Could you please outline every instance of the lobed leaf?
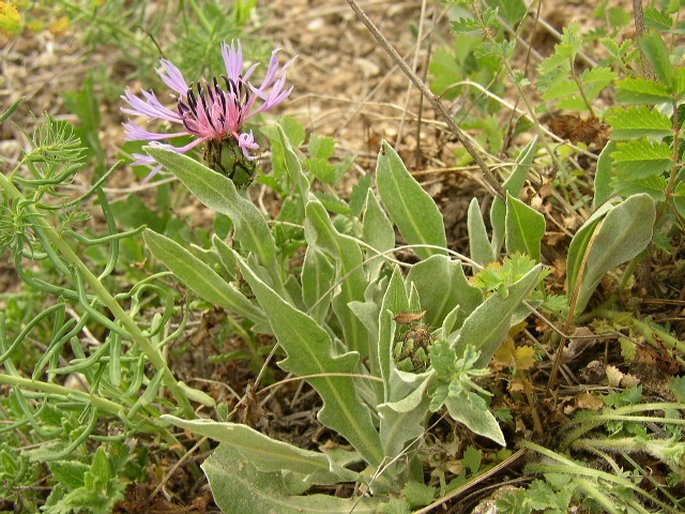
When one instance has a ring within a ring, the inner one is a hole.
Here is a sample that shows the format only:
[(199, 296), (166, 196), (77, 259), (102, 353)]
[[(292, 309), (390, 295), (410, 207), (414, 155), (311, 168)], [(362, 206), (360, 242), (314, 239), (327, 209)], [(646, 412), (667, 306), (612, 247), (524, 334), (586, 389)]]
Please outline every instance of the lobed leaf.
[(330, 335), (311, 318), (288, 303), (254, 273), (246, 261), (236, 254), (241, 271), (269, 320), (274, 334), (288, 356), (278, 364), (284, 369), (299, 375), (321, 375), (321, 377), (309, 378), (308, 381), (317, 391), (325, 404), (317, 416), (322, 423), (344, 436), (359, 452), (364, 459), (371, 464), (378, 465), (383, 457), (380, 447), (379, 435), (372, 422), (369, 410), (358, 398), (353, 379), (345, 376), (330, 376), (334, 374), (359, 372), (359, 353), (350, 351), (337, 356)]

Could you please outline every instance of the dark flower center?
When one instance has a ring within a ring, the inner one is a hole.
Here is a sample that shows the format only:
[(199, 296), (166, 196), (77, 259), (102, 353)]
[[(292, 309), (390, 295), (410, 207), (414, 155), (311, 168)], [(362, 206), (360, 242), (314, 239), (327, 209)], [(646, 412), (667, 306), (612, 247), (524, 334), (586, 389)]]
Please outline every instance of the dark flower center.
[(236, 80), (230, 79), (226, 76), (221, 76), (225, 85), (224, 90), (215, 76), (210, 83), (204, 80), (195, 84), (191, 84), (186, 94), (178, 99), (177, 109), (187, 130), (195, 135), (201, 135), (200, 130), (204, 124), (200, 122), (200, 112), (203, 112), (212, 129), (219, 134), (228, 131), (233, 131), (242, 125), (245, 107), (250, 97), (250, 93), (245, 81), (240, 77)]

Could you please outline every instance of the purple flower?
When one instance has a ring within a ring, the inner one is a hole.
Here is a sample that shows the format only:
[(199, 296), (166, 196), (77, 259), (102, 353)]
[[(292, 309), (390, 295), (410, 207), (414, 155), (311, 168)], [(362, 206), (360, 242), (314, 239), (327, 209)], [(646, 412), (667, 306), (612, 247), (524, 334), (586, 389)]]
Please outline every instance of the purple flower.
[[(128, 87), (121, 97), (129, 106), (120, 109), (130, 115), (163, 120), (181, 125), (179, 130), (171, 133), (150, 132), (134, 121), (128, 121), (123, 124), (126, 131), (125, 140), (143, 140), (183, 154), (205, 142), (218, 145), (227, 140), (233, 140), (247, 160), (255, 159), (251, 152), (259, 148), (251, 130), (247, 132), (242, 130), (244, 123), (254, 116), (279, 104), (291, 94), (292, 87), (285, 89), (286, 71), (292, 60), (280, 67), (277, 56), (278, 48), (273, 51), (266, 75), (258, 88), (248, 81), (258, 64), (254, 64), (243, 74), (244, 65), (240, 41), (222, 45), (222, 53), (227, 75), (188, 84), (180, 70), (165, 58), (160, 61), (161, 67), (156, 70), (165, 84), (175, 92), (172, 96), (176, 102), (176, 109), (172, 110), (161, 103), (153, 91), (141, 91), (141, 96), (134, 95)], [(149, 155), (135, 154), (135, 165), (149, 165), (154, 167), (148, 179), (162, 168)], [(194, 140), (182, 147), (159, 142), (187, 135), (195, 136)]]

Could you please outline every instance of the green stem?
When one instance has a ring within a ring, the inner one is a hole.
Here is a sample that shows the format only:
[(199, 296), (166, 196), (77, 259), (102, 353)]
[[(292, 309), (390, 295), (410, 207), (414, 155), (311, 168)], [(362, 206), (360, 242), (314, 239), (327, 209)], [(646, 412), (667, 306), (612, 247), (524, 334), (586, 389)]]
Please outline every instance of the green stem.
[[(69, 264), (75, 267), (91, 288), (100, 301), (107, 307), (128, 333), (136, 344), (157, 370), (163, 370), (163, 382), (181, 407), (183, 414), (192, 418), (194, 417), (194, 411), (187, 397), (176, 381), (163, 356), (145, 336), (142, 331), (135, 322), (113, 297), (107, 289), (89, 269), (69, 245), (54, 228), (46, 224), (40, 227), (44, 236)], [(22, 194), (15, 186), (10, 179), (3, 174), (0, 174), (0, 187), (15, 201), (26, 201)], [(26, 208), (33, 219), (43, 219), (43, 217), (32, 204), (28, 204)]]
[(649, 344), (658, 349), (662, 349), (662, 343), (672, 349), (676, 349), (685, 355), (685, 342), (681, 341), (664, 330), (656, 324), (646, 321), (639, 320), (633, 317), (626, 319), (625, 313), (606, 309), (598, 309), (592, 312), (595, 316), (615, 321), (628, 322), (635, 329), (644, 335)]

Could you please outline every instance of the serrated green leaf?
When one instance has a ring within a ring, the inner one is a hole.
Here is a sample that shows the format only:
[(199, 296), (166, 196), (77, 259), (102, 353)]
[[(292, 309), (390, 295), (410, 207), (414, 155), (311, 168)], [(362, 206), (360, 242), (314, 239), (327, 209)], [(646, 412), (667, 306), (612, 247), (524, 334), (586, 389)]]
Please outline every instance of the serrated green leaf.
[(644, 22), (647, 27), (662, 32), (669, 32), (673, 25), (673, 21), (668, 13), (660, 11), (652, 6), (647, 6), (644, 10)]
[(461, 329), (455, 347), (458, 355), (462, 354), (470, 344), (481, 353), (475, 365), (480, 368), (486, 366), (506, 336), (510, 328), (510, 323), (513, 315), (520, 305), (537, 283), (542, 269), (541, 265), (537, 265), (513, 285), (508, 288), (508, 295), (504, 298), (498, 294), (490, 296), (467, 317)]
[[(417, 244), (434, 245), (443, 249), (447, 246), (443, 218), (437, 206), (431, 197), (409, 173), (399, 156), (389, 144), (384, 141), (378, 159), (376, 174), (377, 189), (391, 219), (409, 244)], [(435, 254), (446, 254), (445, 250), (433, 248), (415, 248), (415, 253), (424, 259)]]
[(347, 514), (352, 511), (368, 514), (375, 513), (379, 503), (376, 499), (364, 497), (340, 498), (330, 495), (317, 494), (304, 496), (292, 496), (287, 494), (287, 485), (282, 473), (275, 472), (267, 473), (258, 471), (251, 462), (229, 446), (222, 443), (202, 465), (210, 485), (214, 499), (219, 507), (226, 513), (239, 512), (243, 514), (262, 514), (269, 512), (284, 514), (308, 513), (313, 514)]
[(605, 118), (607, 122), (612, 128), (612, 140), (619, 140), (634, 139), (648, 136), (655, 137), (662, 137), (671, 135), (673, 131), (669, 118), (663, 114), (656, 110), (645, 106), (636, 106), (627, 108), (617, 107), (610, 109)]
[(526, 254), (533, 258), (536, 262), (540, 262), (541, 243), (546, 227), (545, 217), (534, 209), (507, 193), (506, 204), (506, 215), (505, 219), (506, 231), (506, 248), (508, 253), (513, 254), (518, 252)]
[(456, 352), (447, 341), (441, 340), (442, 341), (437, 341), (431, 346), (429, 354), (430, 356), (431, 366), (435, 371), (438, 379), (447, 382), (449, 382), (456, 371), (456, 366), (457, 356)]
[(413, 283), (417, 288), (421, 302), (421, 308), (426, 311), (425, 320), (430, 327), (437, 327), (441, 325), (444, 319), (457, 305), (461, 306), (458, 320), (454, 320), (458, 329), (466, 315), (473, 311), (483, 300), (482, 292), (470, 284), (466, 278), (460, 261), (452, 260), (445, 256), (435, 255), (414, 265), (407, 276), (407, 283)]
[(664, 201), (666, 198), (665, 192), (667, 188), (668, 180), (662, 175), (657, 175), (639, 179), (629, 180), (617, 179), (612, 181), (614, 188), (616, 194), (624, 198), (641, 193), (646, 193), (654, 200), (658, 202)]
[(246, 249), (255, 253), (263, 265), (269, 270), (275, 265), (276, 253), (276, 247), (274, 239), (263, 216), (252, 202), (240, 195), (232, 181), (185, 155), (158, 147), (147, 146), (146, 151), (168, 170), (178, 177), (185, 186), (206, 206), (229, 217), (235, 226), (235, 238)]
[[(575, 260), (578, 268), (573, 277), (569, 276), (570, 290), (575, 297), (575, 316), (583, 311), (600, 281), (608, 271), (638, 255), (651, 241), (656, 214), (654, 202), (646, 193), (631, 197), (610, 209), (603, 220), (590, 219), (591, 230), (583, 236), (586, 240), (582, 253), (578, 250)], [(582, 280), (579, 285), (575, 280)]]
[(647, 139), (640, 139), (624, 142), (619, 142), (616, 146), (616, 150), (611, 155), (614, 167), (617, 172), (622, 178), (631, 179), (637, 179), (659, 174), (671, 168), (675, 164), (671, 159), (672, 152), (668, 144), (664, 142)]
[(227, 445), (239, 452), (242, 457), (250, 461), (259, 471), (266, 472), (289, 471), (305, 475), (305, 482), (312, 484), (331, 484), (337, 481), (353, 481), (357, 479), (358, 473), (337, 465), (330, 457), (323, 453), (301, 449), (289, 443), (273, 439), (243, 424), (233, 423), (222, 423), (207, 419), (185, 420), (169, 415), (163, 415), (161, 418), (177, 426)]
[(326, 160), (330, 159), (333, 155), (336, 145), (335, 139), (331, 137), (325, 136), (312, 135), (309, 142), (309, 155), (314, 158)]
[(681, 403), (685, 403), (685, 376), (674, 376), (671, 381), (670, 386), (671, 389)]
[(669, 58), (669, 52), (657, 31), (651, 31), (638, 40), (639, 46), (645, 56), (651, 65), (658, 80), (662, 83), (669, 87), (673, 84), (673, 67)]
[(311, 318), (288, 303), (258, 277), (243, 258), (235, 254), (243, 276), (253, 291), (260, 305), (266, 314), (275, 336), (288, 356), (278, 364), (284, 369), (299, 375), (324, 375), (317, 378), (311, 378), (307, 380), (317, 391), (325, 404), (317, 416), (322, 423), (343, 435), (359, 452), (366, 461), (377, 466), (383, 458), (379, 436), (373, 424), (367, 407), (358, 399), (353, 379), (342, 376), (330, 376), (330, 374), (358, 372), (359, 353), (349, 352), (337, 356), (330, 335)]
[(478, 31), (482, 30), (482, 26), (480, 22), (474, 18), (464, 17), (458, 19), (451, 22), (451, 30), (456, 33), (460, 33)]
[(48, 462), (48, 466), (55, 479), (67, 490), (72, 490), (84, 485), (84, 475), (91, 468), (87, 465), (77, 461), (54, 461)]
[(477, 199), (473, 198), (469, 206), (467, 213), (467, 229), (469, 238), (470, 258), (479, 264), (484, 266), (495, 260), (495, 255), (487, 234), (487, 230), (481, 213), (479, 204)]
[(240, 315), (256, 323), (266, 323), (263, 313), (231, 284), (226, 282), (210, 267), (173, 240), (146, 228), (143, 234), (144, 240), (154, 257), (160, 260), (183, 283), (200, 297), (213, 304)]
[(469, 445), (464, 451), (462, 460), (463, 466), (467, 469), (473, 474), (478, 472), (480, 468), (483, 456), (483, 452), (479, 450), (474, 447)]
[(667, 87), (653, 80), (641, 78), (627, 78), (616, 82), (617, 91), (616, 98), (618, 102), (630, 104), (657, 104), (667, 102), (672, 102), (672, 96)]
[(424, 506), (429, 504), (434, 500), (437, 490), (436, 488), (420, 482), (410, 481), (404, 485), (403, 492), (411, 508), (414, 508)]

